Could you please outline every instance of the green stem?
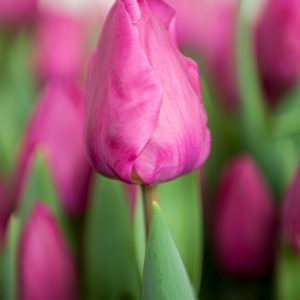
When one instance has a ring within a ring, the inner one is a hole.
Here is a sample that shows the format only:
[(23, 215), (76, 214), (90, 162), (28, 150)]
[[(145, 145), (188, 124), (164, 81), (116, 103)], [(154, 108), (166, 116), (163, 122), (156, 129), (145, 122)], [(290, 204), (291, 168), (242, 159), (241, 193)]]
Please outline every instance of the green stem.
[(158, 185), (154, 185), (150, 186), (143, 185), (141, 186), (142, 190), (143, 198), (144, 216), (145, 224), (146, 235), (148, 239), (149, 234), (151, 221), (152, 213), (152, 202), (154, 201), (158, 201)]

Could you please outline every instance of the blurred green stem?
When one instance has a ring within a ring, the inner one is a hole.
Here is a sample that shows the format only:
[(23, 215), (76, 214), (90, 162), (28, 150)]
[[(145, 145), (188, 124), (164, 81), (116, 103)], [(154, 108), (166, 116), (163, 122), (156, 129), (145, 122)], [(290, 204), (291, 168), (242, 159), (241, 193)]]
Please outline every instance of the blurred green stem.
[(148, 239), (148, 237), (150, 228), (152, 212), (152, 202), (154, 201), (158, 201), (158, 185), (152, 185), (148, 186), (146, 185), (142, 185), (141, 187), (142, 189), (143, 201), (144, 215), (145, 225), (146, 235)]

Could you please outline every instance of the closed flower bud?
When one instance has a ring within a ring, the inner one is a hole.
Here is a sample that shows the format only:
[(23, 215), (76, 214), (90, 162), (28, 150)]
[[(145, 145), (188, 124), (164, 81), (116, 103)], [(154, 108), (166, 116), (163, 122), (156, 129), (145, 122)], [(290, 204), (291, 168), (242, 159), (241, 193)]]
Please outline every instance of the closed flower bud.
[(85, 209), (91, 175), (91, 169), (85, 154), (83, 139), (83, 104), (82, 93), (76, 86), (56, 83), (49, 83), (46, 87), (41, 96), (40, 100), (32, 117), (26, 133), (20, 155), (20, 160), (16, 170), (14, 190), (16, 194), (14, 198), (16, 200), (21, 198), (26, 182), (29, 173), (35, 150), (40, 149), (45, 155), (49, 169), (51, 175), (59, 197), (66, 212), (73, 215), (79, 214)]
[(13, 25), (17, 25), (30, 22), (36, 17), (38, 8), (38, 1), (36, 0), (24, 0), (20, 1), (16, 0), (0, 0), (0, 24), (3, 25), (9, 26)]
[(300, 41), (299, 37), (300, 27), (300, 1), (296, 0), (268, 0), (258, 25), (257, 36), (257, 54), (260, 71), (268, 93), (275, 100), (284, 92), (295, 84), (299, 78), (300, 74)]
[(85, 133), (88, 152), (91, 161), (97, 171), (106, 176), (120, 179), (126, 182), (151, 184), (171, 180), (200, 166), (208, 156), (210, 149), (210, 133), (207, 127), (207, 116), (201, 101), (201, 92), (197, 67), (195, 63), (181, 54), (176, 45), (175, 38), (174, 11), (161, 0), (117, 0), (108, 16), (97, 48), (90, 61), (86, 97), (86, 116)]
[(20, 244), (19, 263), (19, 298), (23, 300), (72, 300), (76, 299), (76, 276), (74, 262), (60, 232), (57, 224), (54, 218), (46, 206), (41, 203), (36, 203), (22, 233)]
[(273, 242), (275, 226), (274, 210), (271, 196), (269, 190), (252, 158), (247, 156), (241, 156), (231, 163), (224, 172), (221, 178), (216, 201), (216, 207), (214, 223), (214, 241), (216, 256), (222, 268), (229, 273), (240, 276), (258, 276), (266, 274), (270, 268), (273, 256)]
[(72, 80), (80, 78), (83, 72), (83, 66), (85, 51), (86, 39), (83, 25), (79, 19), (66, 13), (61, 13), (48, 11), (41, 14), (39, 19), (36, 39), (35, 50), (37, 72), (41, 79), (45, 80), (49, 79)]
[(287, 193), (283, 203), (282, 216), (282, 222), (283, 232), (284, 236), (291, 248), (293, 248), (300, 256), (300, 167), (299, 167), (294, 179)]

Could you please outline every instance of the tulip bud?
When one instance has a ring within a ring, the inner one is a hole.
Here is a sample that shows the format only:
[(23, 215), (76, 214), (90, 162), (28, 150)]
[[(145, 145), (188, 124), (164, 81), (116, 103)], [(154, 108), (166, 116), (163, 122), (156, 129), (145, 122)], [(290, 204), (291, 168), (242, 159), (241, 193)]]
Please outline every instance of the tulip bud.
[(22, 234), (20, 242), (19, 271), (19, 287), (20, 299), (25, 300), (42, 300), (53, 299), (57, 300), (76, 299), (76, 283), (75, 268), (70, 254), (67, 248), (54, 218), (46, 206), (41, 203), (36, 203), (29, 218)]
[(20, 159), (16, 172), (14, 186), (15, 195), (14, 199), (20, 199), (28, 175), (30, 171), (30, 166), (34, 153), (37, 148), (41, 149), (46, 157), (50, 172), (59, 197), (66, 212), (73, 215), (81, 213), (85, 207), (86, 203), (91, 175), (91, 169), (85, 154), (83, 142), (83, 104), (82, 93), (76, 86), (57, 83), (49, 83), (44, 90), (28, 127), (21, 152)]
[(247, 156), (241, 156), (231, 163), (224, 172), (221, 178), (216, 201), (216, 207), (214, 225), (214, 241), (217, 258), (223, 269), (231, 274), (245, 276), (253, 276), (264, 275), (269, 269), (273, 254), (274, 220), (274, 210), (271, 196), (269, 190), (252, 158)]
[(86, 94), (86, 116), (85, 133), (88, 152), (91, 161), (97, 171), (106, 176), (120, 179), (128, 183), (140, 183), (151, 184), (171, 180), (200, 166), (206, 159), (210, 150), (210, 133), (207, 127), (207, 116), (201, 101), (201, 92), (197, 67), (195, 62), (183, 56), (179, 51), (174, 40), (174, 11), (161, 0), (117, 0), (107, 17), (99, 44), (90, 62)]
[(25, 23), (30, 22), (37, 14), (38, 1), (36, 0), (24, 0), (20, 1), (16, 0), (0, 0), (0, 24), (3, 25), (9, 25)]
[(282, 222), (283, 232), (286, 239), (290, 246), (300, 255), (300, 167), (299, 167), (294, 179), (287, 193), (283, 203), (282, 216)]
[(35, 46), (37, 71), (39, 75), (43, 80), (52, 79), (65, 79), (70, 80), (78, 79), (82, 75), (86, 41), (83, 25), (79, 19), (71, 15), (54, 12), (42, 13), (39, 19)]
[(300, 4), (299, 0), (268, 0), (258, 25), (257, 34), (257, 54), (258, 62), (262, 78), (266, 86), (267, 91), (274, 100), (289, 88), (296, 83), (300, 75), (300, 42), (299, 38), (300, 26)]

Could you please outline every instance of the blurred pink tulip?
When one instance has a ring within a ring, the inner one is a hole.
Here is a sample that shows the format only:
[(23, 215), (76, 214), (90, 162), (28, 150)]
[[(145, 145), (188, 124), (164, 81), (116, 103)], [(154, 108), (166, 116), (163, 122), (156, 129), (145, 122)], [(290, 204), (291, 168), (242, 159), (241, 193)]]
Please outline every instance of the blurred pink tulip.
[(300, 31), (300, 0), (268, 0), (267, 4), (261, 17), (258, 25), (257, 34), (257, 54), (260, 72), (268, 93), (273, 101), (276, 101), (280, 95), (295, 84), (299, 78), (300, 74), (300, 41), (299, 37)]
[(80, 19), (70, 15), (50, 11), (46, 13), (41, 13), (38, 24), (35, 49), (36, 61), (38, 75), (44, 80), (52, 79), (69, 80), (79, 79), (83, 73), (83, 65), (87, 43), (83, 24)]
[(99, 44), (90, 62), (88, 80), (86, 88), (86, 118), (85, 131), (87, 148), (91, 161), (98, 172), (108, 177), (117, 178), (129, 183), (140, 183), (151, 184), (171, 180), (200, 166), (206, 159), (210, 150), (210, 133), (207, 127), (207, 116), (201, 100), (201, 91), (197, 66), (194, 61), (183, 56), (179, 51), (175, 42), (174, 11), (161, 0), (117, 0), (107, 17)]
[(263, 179), (258, 168), (252, 158), (247, 156), (242, 156), (235, 159), (226, 169), (221, 178), (218, 190), (214, 223), (214, 240), (216, 256), (222, 268), (230, 274), (242, 276), (255, 276), (264, 275), (269, 270), (273, 255), (273, 242), (275, 226), (275, 213), (270, 192), (267, 185)]
[(91, 175), (91, 169), (85, 154), (83, 139), (83, 102), (81, 90), (78, 87), (71, 84), (49, 83), (44, 90), (30, 123), (25, 136), (18, 167), (16, 171), (15, 185), (13, 189), (16, 194), (14, 199), (20, 199), (25, 186), (27, 177), (30, 171), (30, 165), (36, 149), (40, 149), (45, 155), (59, 196), (63, 206), (68, 213), (73, 215), (80, 214), (85, 209)]
[(75, 267), (70, 253), (65, 243), (54, 218), (51, 213), (45, 205), (41, 203), (36, 203), (24, 229), (21, 237), (20, 246), (19, 269), (20, 299), (25, 300), (72, 300), (76, 299), (76, 280)]
[(3, 25), (13, 25), (25, 23), (32, 21), (36, 16), (37, 15), (38, 1), (39, 0), (0, 0), (0, 24)]
[(300, 167), (299, 167), (294, 179), (288, 191), (283, 203), (282, 218), (283, 233), (289, 244), (299, 255), (300, 253)]
[(235, 106), (238, 102), (238, 94), (236, 73), (235, 50), (236, 22), (237, 22), (238, 0), (166, 0), (176, 11), (177, 18), (178, 38), (180, 46), (184, 48), (188, 48), (196, 52), (204, 63), (220, 95), (227, 105), (231, 107)]

